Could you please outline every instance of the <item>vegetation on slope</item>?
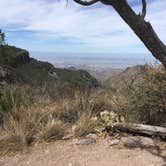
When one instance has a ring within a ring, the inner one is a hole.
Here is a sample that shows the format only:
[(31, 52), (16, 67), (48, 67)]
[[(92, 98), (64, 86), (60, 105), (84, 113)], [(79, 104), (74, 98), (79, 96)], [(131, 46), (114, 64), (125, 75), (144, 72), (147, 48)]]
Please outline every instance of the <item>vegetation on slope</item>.
[(25, 84), (36, 88), (40, 88), (43, 89), (51, 95), (55, 95), (56, 96), (68, 92), (72, 93), (73, 89), (84, 89), (88, 88), (89, 89), (97, 87), (99, 85), (96, 79), (91, 76), (88, 72), (81, 70), (71, 70), (56, 68), (52, 65), (50, 63), (38, 61), (34, 59), (29, 57), (29, 53), (25, 50), (20, 49), (15, 47), (7, 46), (3, 46), (3, 55), (1, 51), (0, 58), (0, 78), (1, 84), (5, 82), (4, 81), (8, 84), (14, 84), (25, 85)]
[(161, 66), (137, 66), (129, 68), (107, 80), (102, 87), (95, 89), (98, 85), (97, 81), (85, 71), (79, 70), (69, 70), (56, 68), (50, 64), (45, 62), (41, 62), (34, 59), (30, 58), (27, 51), (8, 46), (5, 46), (5, 56), (1, 54), (0, 69), (0, 121), (1, 125), (0, 144), (0, 153), (4, 154), (12, 152), (17, 152), (36, 143), (45, 141), (47, 142), (61, 139), (67, 134), (72, 132), (73, 136), (77, 137), (81, 137), (91, 133), (100, 132), (100, 129), (108, 125), (112, 125), (116, 122), (127, 121), (125, 122), (143, 123), (157, 125), (166, 127), (166, 70)]
[(111, 83), (109, 78), (105, 85), (109, 89), (111, 86), (111, 90), (113, 106), (114, 111), (123, 116), (124, 116), (127, 121), (132, 122), (136, 122), (150, 124), (155, 125), (166, 126), (166, 120), (165, 122), (166, 116), (166, 73), (165, 69), (161, 66), (150, 66), (147, 65), (143, 66), (138, 66), (129, 68), (124, 71), (110, 80), (112, 81)]

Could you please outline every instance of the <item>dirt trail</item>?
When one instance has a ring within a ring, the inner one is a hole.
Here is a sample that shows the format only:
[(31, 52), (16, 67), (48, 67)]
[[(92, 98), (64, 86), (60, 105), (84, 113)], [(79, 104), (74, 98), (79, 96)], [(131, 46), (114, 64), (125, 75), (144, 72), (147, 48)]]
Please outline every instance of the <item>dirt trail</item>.
[(96, 144), (90, 145), (82, 145), (84, 146), (73, 145), (71, 141), (58, 141), (54, 143), (51, 143), (47, 145), (41, 145), (33, 148), (30, 153), (16, 155), (15, 157), (0, 157), (0, 166), (166, 166), (166, 151), (163, 151), (160, 153), (156, 151), (151, 152), (147, 150), (143, 149), (128, 149), (124, 148), (110, 147), (106, 140), (99, 140)]

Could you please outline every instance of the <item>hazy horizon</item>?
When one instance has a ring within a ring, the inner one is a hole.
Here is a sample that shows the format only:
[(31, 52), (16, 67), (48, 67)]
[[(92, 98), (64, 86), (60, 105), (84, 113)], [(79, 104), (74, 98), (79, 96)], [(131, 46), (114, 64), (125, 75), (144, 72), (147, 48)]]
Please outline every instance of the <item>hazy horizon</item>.
[(51, 63), (57, 67), (68, 68), (66, 67), (71, 67), (86, 68), (86, 66), (89, 67), (94, 68), (92, 67), (99, 68), (122, 68), (138, 65), (149, 63), (151, 64), (156, 62), (157, 60), (153, 58), (153, 56), (149, 54), (144, 54), (132, 53), (128, 54), (108, 53), (110, 54), (104, 53), (61, 53), (53, 52), (55, 53), (45, 52), (30, 52), (31, 56), (32, 57), (42, 61), (46, 61)]

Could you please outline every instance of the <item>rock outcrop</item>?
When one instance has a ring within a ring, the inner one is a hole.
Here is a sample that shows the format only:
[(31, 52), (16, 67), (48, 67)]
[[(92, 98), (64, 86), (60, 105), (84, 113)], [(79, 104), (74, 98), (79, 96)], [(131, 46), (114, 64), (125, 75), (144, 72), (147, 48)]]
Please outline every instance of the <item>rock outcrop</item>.
[(86, 88), (94, 88), (98, 86), (100, 86), (99, 85), (96, 79), (90, 75), (87, 71), (81, 70), (72, 70), (57, 68), (55, 67), (51, 64), (47, 62), (42, 62), (32, 58), (29, 56), (29, 52), (23, 49), (18, 48), (11, 46), (2, 46), (0, 52), (0, 81), (5, 81), (9, 84), (15, 84), (28, 85), (39, 88), (43, 88), (52, 94), (55, 94), (55, 92), (60, 91), (57, 93), (66, 93), (70, 94), (70, 91), (76, 90), (81, 88), (85, 89)]

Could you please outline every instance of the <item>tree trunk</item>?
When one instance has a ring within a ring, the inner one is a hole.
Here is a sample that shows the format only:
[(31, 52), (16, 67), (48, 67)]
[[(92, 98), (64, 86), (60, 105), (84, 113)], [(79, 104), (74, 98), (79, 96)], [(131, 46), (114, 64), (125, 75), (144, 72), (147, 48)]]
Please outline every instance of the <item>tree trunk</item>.
[(139, 134), (144, 134), (150, 136), (155, 136), (166, 137), (166, 128), (156, 126), (152, 126), (148, 125), (140, 124), (124, 123), (118, 123), (114, 125), (113, 128), (115, 131), (118, 130), (124, 132), (134, 133)]
[(131, 28), (134, 32), (149, 50), (153, 55), (153, 56), (161, 62), (164, 66), (166, 69), (166, 47), (162, 41), (158, 37), (150, 23), (145, 21), (144, 18), (139, 15), (136, 14), (129, 5), (126, 0), (111, 0), (105, 1), (107, 0), (102, 0), (102, 3), (113, 6), (113, 7), (123, 19)]

